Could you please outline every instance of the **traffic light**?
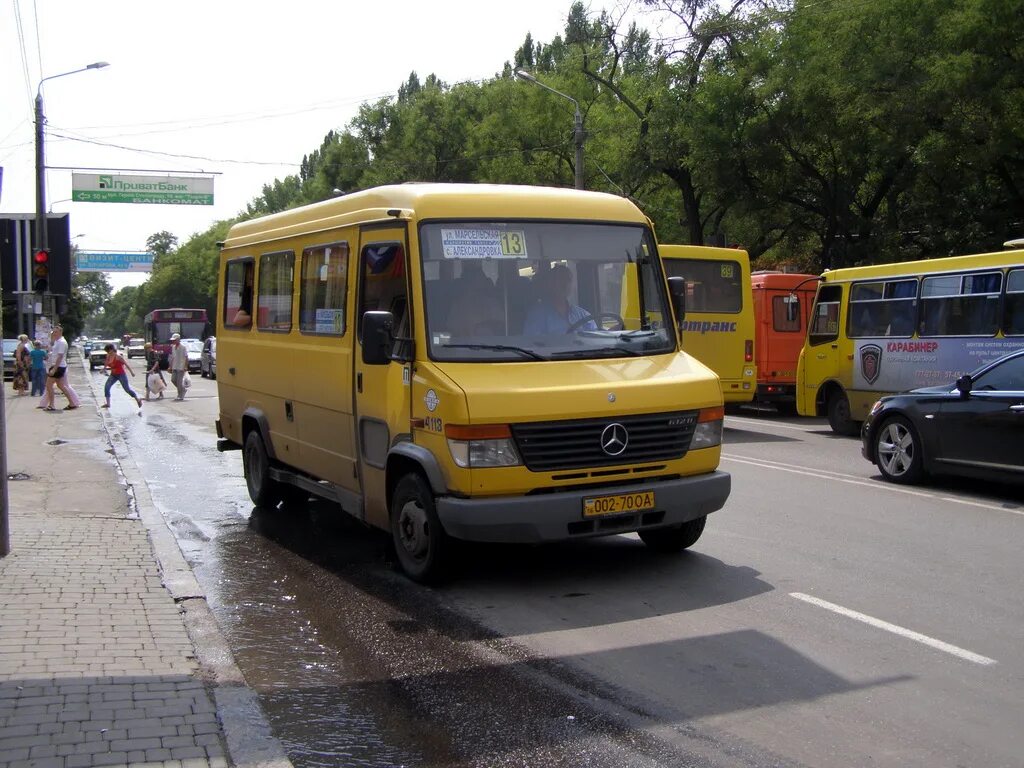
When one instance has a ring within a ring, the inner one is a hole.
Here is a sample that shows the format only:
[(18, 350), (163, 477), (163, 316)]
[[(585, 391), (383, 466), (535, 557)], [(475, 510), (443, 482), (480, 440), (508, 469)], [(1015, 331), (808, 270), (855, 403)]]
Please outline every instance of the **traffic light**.
[(49, 266), (50, 254), (48, 249), (39, 249), (34, 253), (33, 260), (34, 264), (33, 271), (33, 287), (35, 292), (39, 293), (43, 293), (47, 292), (49, 285)]

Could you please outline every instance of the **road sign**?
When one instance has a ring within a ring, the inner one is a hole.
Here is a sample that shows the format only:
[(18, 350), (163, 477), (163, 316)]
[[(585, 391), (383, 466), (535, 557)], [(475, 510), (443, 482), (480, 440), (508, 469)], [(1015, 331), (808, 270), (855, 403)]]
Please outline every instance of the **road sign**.
[(116, 253), (81, 251), (76, 251), (76, 269), (81, 272), (152, 272), (154, 254), (145, 252), (124, 252)]
[(82, 202), (100, 202), (189, 205), (214, 205), (214, 177), (186, 177), (72, 173), (72, 200)]

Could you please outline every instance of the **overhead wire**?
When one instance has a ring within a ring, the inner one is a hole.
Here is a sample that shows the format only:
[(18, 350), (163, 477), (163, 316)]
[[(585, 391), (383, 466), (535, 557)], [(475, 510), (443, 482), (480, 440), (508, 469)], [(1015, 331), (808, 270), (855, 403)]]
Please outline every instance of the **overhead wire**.
[(14, 8), (15, 20), (17, 31), (22, 68), (28, 102), (31, 108), (33, 97), (31, 86), (31, 79), (27, 59), (28, 55), (24, 35), (24, 30), (21, 15), (19, 0), (12, 0)]

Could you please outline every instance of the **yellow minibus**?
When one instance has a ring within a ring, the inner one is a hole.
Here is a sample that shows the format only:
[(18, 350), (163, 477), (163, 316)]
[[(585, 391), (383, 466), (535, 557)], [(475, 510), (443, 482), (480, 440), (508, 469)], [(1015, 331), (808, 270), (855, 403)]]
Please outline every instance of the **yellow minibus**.
[[(606, 194), (525, 186), (406, 184), (372, 189), (234, 225), (221, 247), (217, 325), (219, 410), (217, 427), (221, 450), (241, 448), (249, 493), (256, 505), (303, 502), (311, 494), (335, 500), (352, 516), (391, 533), (399, 565), (415, 580), (430, 581), (444, 574), (452, 539), (485, 542), (543, 542), (634, 532), (654, 550), (678, 550), (697, 542), (708, 514), (725, 505), (731, 477), (718, 469), (723, 418), (722, 394), (715, 374), (682, 351), (675, 316), (683, 317), (684, 287), (665, 277), (650, 222), (630, 201)], [(623, 297), (624, 282), (636, 294)]]
[(756, 392), (757, 372), (755, 361), (755, 318), (749, 259), (745, 250), (703, 246), (661, 244), (659, 248), (667, 275), (683, 278), (686, 282), (686, 317), (682, 325), (683, 348), (720, 376), (725, 404), (751, 402)]
[(1024, 249), (910, 262), (839, 269), (822, 273), (804, 346), (797, 367), (797, 409), (802, 416), (827, 416), (833, 432), (854, 436), (879, 396), (928, 386), (953, 385), (957, 377), (1024, 345)]

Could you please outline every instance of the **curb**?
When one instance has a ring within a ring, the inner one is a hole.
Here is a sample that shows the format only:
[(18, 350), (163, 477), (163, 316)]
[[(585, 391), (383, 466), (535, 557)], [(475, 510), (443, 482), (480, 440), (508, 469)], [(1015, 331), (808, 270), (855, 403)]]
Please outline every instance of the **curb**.
[[(119, 479), (126, 490), (128, 505), (145, 527), (165, 587), (182, 610), (185, 627), (195, 649), (201, 672), (212, 690), (231, 762), (240, 768), (294, 768), (279, 740), (273, 736), (254, 692), (248, 687), (210, 608), (205, 595), (166, 521), (155, 504), (145, 477), (128, 448), (110, 412), (100, 410), (99, 415), (107, 441), (111, 446)], [(97, 407), (103, 395), (82, 360), (81, 364)]]

